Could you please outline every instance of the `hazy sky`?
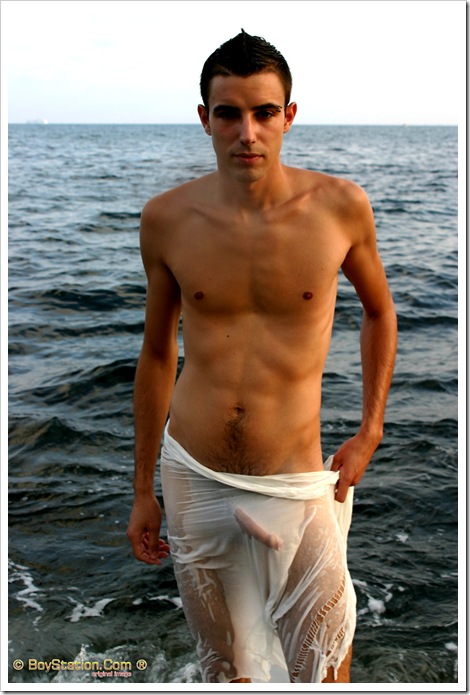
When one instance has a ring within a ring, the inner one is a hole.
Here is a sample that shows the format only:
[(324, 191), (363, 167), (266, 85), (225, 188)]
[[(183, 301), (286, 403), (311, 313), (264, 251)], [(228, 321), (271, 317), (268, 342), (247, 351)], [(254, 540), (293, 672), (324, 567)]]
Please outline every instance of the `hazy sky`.
[(458, 124), (465, 108), (466, 22), (466, 0), (345, 0), (216, 0), (78, 1), (4, 0), (1, 5), (3, 79), (8, 76), (8, 121), (13, 123), (42, 118), (54, 123), (197, 123), (198, 83), (203, 62), (214, 49), (244, 28), (247, 32), (265, 37), (285, 55), (294, 76), (293, 98), (299, 105), (297, 123), (326, 124)]

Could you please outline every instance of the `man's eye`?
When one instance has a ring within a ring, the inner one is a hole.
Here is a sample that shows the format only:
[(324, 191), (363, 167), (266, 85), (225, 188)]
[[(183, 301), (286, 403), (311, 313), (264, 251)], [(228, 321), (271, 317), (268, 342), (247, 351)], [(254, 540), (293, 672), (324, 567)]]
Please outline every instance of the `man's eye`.
[(270, 111), (265, 110), (257, 112), (257, 118), (259, 118), (261, 120), (267, 120), (273, 117), (274, 117), (275, 114), (272, 112)]
[(217, 111), (215, 115), (219, 118), (227, 120), (230, 120), (236, 118), (236, 114), (234, 112), (230, 111)]

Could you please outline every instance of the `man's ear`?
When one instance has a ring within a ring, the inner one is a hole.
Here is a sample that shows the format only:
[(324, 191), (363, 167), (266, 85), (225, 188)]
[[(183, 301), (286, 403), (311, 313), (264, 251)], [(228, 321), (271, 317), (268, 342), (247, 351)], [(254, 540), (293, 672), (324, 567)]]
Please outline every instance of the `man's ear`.
[(297, 104), (294, 102), (290, 102), (292, 103), (288, 104), (285, 110), (284, 133), (288, 132), (293, 123), (295, 116), (297, 112)]
[(211, 136), (211, 131), (208, 114), (207, 109), (202, 105), (198, 105), (198, 114), (203, 127), (207, 135)]

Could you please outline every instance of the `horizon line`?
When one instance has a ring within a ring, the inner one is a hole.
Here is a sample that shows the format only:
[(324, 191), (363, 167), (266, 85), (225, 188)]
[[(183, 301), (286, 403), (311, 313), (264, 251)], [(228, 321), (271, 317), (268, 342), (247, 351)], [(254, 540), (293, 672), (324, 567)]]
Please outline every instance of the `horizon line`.
[[(12, 121), (7, 123), (8, 126), (13, 125), (40, 125), (44, 126), (48, 125), (113, 126), (193, 126), (197, 126), (201, 127), (200, 123), (194, 122), (95, 122), (91, 121), (81, 122), (62, 121), (52, 122), (45, 119), (33, 119), (22, 121)], [(297, 126), (318, 127), (458, 127), (458, 123), (409, 123), (405, 122), (401, 123), (367, 123), (296, 123), (293, 127)]]

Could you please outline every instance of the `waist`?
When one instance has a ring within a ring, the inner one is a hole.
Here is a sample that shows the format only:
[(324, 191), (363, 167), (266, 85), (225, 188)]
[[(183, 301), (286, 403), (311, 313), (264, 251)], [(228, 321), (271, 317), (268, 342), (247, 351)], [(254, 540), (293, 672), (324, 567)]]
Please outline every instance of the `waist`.
[(214, 384), (210, 381), (184, 378), (178, 381), (173, 396), (170, 411), (170, 434), (196, 459), (209, 468), (225, 472), (254, 475), (260, 475), (324, 470), (320, 440), (320, 388), (305, 389), (303, 384), (291, 384), (289, 388), (273, 393), (268, 389), (250, 388), (250, 384), (243, 388), (233, 389)]
[(262, 476), (274, 474), (284, 474), (322, 471), (324, 467), (322, 457), (318, 419), (308, 418), (300, 426), (298, 420), (294, 423), (283, 418), (267, 416), (255, 416), (251, 410), (243, 411), (238, 414), (219, 412), (212, 417), (209, 410), (196, 409), (182, 415), (179, 409), (171, 407), (169, 433), (192, 456), (206, 467), (219, 472)]
[(162, 463), (168, 460), (175, 464), (179, 464), (202, 476), (216, 481), (226, 485), (270, 496), (294, 499), (312, 499), (328, 493), (337, 482), (339, 474), (330, 470), (333, 462), (333, 455), (326, 460), (323, 470), (292, 473), (281, 473), (262, 475), (250, 475), (218, 471), (205, 466), (196, 459), (173, 437), (169, 433), (170, 423), (167, 423), (164, 435), (164, 447), (162, 453)]

